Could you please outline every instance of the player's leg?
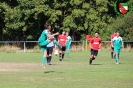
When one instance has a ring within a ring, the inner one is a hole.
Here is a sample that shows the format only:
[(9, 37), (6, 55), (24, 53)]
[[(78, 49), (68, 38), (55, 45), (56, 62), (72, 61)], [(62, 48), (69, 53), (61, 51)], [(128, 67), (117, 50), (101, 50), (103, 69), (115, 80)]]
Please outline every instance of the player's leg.
[(120, 64), (118, 62), (118, 52), (114, 53), (116, 54), (115, 60), (116, 58), (116, 64)]
[(47, 40), (43, 42), (40, 42), (39, 44), (42, 50), (43, 54), (42, 60), (42, 64), (43, 68), (45, 68), (46, 58), (47, 54), (46, 45), (50, 42), (54, 40)]
[(98, 50), (94, 50), (94, 54), (92, 60), (95, 60), (98, 54)]
[(62, 45), (61, 48), (59, 50), (59, 60), (62, 61)]
[(116, 64), (120, 64), (118, 63), (119, 57), (120, 49), (116, 48), (114, 49), (115, 53), (116, 57), (115, 55), (116, 63)]
[(63, 46), (62, 49), (62, 59), (64, 59), (65, 52), (66, 48), (66, 46)]
[(58, 46), (59, 50), (61, 48), (60, 44), (55, 40), (54, 39), (54, 44)]
[(49, 47), (47, 47), (47, 64), (49, 64)]
[(51, 65), (51, 61), (52, 57), (53, 47), (50, 47), (49, 52), (49, 65)]
[(91, 49), (91, 54), (89, 63), (91, 66), (92, 62), (92, 58), (94, 57), (94, 51), (95, 50)]
[(66, 45), (66, 57), (68, 58), (69, 57), (70, 49), (70, 45)]
[(43, 68), (45, 68), (46, 59), (47, 53), (46, 47), (45, 49), (43, 46), (42, 51), (43, 51), (42, 64)]
[(113, 55), (114, 51), (114, 47), (111, 47), (111, 58), (113, 59), (114, 58)]
[(47, 45), (47, 44), (51, 41), (47, 40), (43, 42), (41, 42), (39, 43), (40, 47), (43, 47)]

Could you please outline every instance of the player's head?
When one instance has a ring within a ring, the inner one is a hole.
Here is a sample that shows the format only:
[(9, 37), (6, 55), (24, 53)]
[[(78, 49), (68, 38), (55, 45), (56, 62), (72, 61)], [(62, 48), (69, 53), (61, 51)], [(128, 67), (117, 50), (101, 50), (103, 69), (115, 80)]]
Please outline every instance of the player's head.
[(95, 31), (95, 35), (93, 35), (97, 38), (99, 36), (97, 31), (96, 33)]
[(62, 34), (65, 35), (66, 33), (65, 29), (64, 31), (63, 29)]
[(49, 32), (51, 30), (51, 26), (48, 24), (44, 24), (45, 30), (46, 28)]
[(116, 29), (114, 32), (114, 35), (118, 34), (117, 33)]
[(66, 32), (66, 36), (70, 35), (69, 34), (69, 32)]
[(118, 38), (120, 34), (119, 33), (118, 31), (116, 34), (116, 35)]

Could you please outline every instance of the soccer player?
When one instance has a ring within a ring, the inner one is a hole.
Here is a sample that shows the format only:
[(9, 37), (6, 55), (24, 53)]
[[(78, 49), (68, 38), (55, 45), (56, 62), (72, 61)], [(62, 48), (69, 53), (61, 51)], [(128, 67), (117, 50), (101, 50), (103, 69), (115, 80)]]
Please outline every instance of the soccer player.
[[(45, 28), (41, 35), (40, 36), (38, 40), (39, 44), (39, 46), (40, 46), (43, 53), (42, 61), (42, 65), (44, 69), (45, 68), (46, 56), (47, 56), (46, 45), (49, 45), (47, 44), (55, 40), (53, 37), (55, 37), (53, 36), (60, 34), (58, 32), (54, 34), (50, 35), (52, 34), (49, 33), (51, 29), (51, 26), (49, 24), (45, 24), (44, 26)], [(57, 41), (53, 42), (58, 45)], [(49, 38), (51, 39), (46, 39)]]
[(54, 42), (53, 41), (51, 42), (47, 45), (47, 64), (50, 65), (51, 65), (52, 54), (54, 45)]
[(118, 59), (119, 61), (119, 57), (120, 51), (123, 46), (123, 40), (120, 36), (118, 31), (116, 34), (116, 37), (113, 38), (111, 44), (112, 42), (111, 46), (112, 45), (113, 48), (114, 46), (114, 50), (116, 57), (115, 55), (116, 63), (117, 64), (119, 64)]
[(96, 58), (98, 54), (98, 50), (100, 49), (102, 41), (98, 36), (99, 36), (97, 31), (96, 33), (95, 31), (95, 37), (90, 39), (90, 44), (89, 42), (91, 50), (91, 55), (89, 63), (91, 65), (92, 64), (92, 60), (96, 60), (94, 59)]
[(67, 36), (65, 35), (65, 31), (62, 31), (62, 34), (58, 36), (58, 41), (61, 46), (61, 49), (59, 51), (59, 59), (61, 62), (64, 58), (64, 56), (66, 48), (66, 44)]
[[(113, 48), (111, 44), (110, 50), (111, 48), (111, 56), (112, 60), (115, 56), (116, 55), (113, 55), (114, 50), (114, 46)], [(116, 35), (117, 31), (115, 30), (113, 34), (112, 34), (110, 38), (111, 38), (111, 43), (112, 41), (112, 40)], [(113, 58), (113, 56), (114, 56), (114, 57)]]
[(72, 38), (70, 37), (68, 32), (66, 32), (67, 39), (66, 44), (66, 56), (68, 59), (69, 55), (70, 49)]

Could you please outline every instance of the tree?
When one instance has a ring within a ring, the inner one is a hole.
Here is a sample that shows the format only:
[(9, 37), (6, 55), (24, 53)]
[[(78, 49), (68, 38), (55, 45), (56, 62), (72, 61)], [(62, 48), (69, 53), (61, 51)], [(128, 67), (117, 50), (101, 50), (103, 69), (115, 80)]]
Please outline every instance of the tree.
[(43, 31), (44, 27), (43, 24), (48, 23), (52, 25), (53, 32), (60, 31), (64, 30), (69, 31), (75, 41), (76, 40), (85, 39), (85, 35), (88, 34), (93, 35), (96, 31), (100, 33), (100, 37), (104, 40), (108, 40), (110, 38), (104, 36), (110, 36), (113, 26), (109, 26), (117, 17), (117, 16), (113, 11), (115, 10), (112, 10), (113, 6), (114, 0), (62, 0), (64, 1), (58, 0), (5, 0), (1, 0), (0, 3), (0, 14), (1, 14), (0, 18), (0, 22), (1, 22), (0, 26), (2, 29), (1, 34), (3, 35), (0, 35), (1, 36), (3, 40), (37, 40), (42, 31)]

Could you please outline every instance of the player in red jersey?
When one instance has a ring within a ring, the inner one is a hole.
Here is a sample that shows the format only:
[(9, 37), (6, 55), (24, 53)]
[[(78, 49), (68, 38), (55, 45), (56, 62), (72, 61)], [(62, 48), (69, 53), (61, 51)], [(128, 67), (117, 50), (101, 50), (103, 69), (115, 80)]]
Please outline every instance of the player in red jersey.
[[(113, 34), (112, 34), (110, 38), (111, 40), (112, 43), (112, 39), (116, 36), (117, 32), (116, 29)], [(111, 46), (110, 48), (111, 50), (111, 58), (113, 58), (114, 47)], [(115, 55), (114, 56), (115, 58)]]
[(92, 60), (96, 60), (94, 59), (96, 58), (98, 54), (98, 50), (100, 49), (102, 41), (98, 36), (98, 34), (99, 33), (95, 32), (95, 37), (90, 39), (90, 44), (89, 42), (91, 50), (91, 55), (89, 64), (91, 65), (92, 64)]
[(61, 48), (59, 52), (59, 55), (60, 59), (58, 60), (62, 61), (64, 59), (64, 55), (66, 48), (66, 44), (67, 36), (65, 35), (65, 31), (62, 31), (62, 34), (58, 36), (58, 41), (61, 46)]

